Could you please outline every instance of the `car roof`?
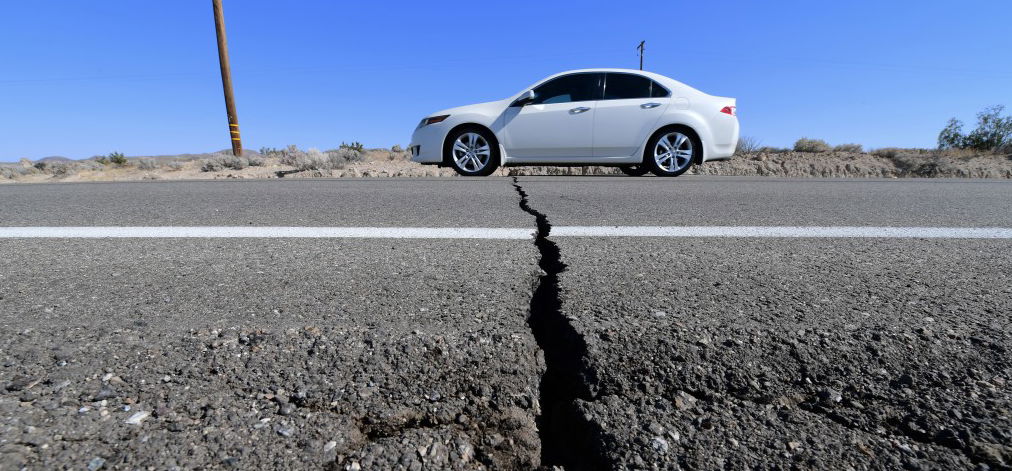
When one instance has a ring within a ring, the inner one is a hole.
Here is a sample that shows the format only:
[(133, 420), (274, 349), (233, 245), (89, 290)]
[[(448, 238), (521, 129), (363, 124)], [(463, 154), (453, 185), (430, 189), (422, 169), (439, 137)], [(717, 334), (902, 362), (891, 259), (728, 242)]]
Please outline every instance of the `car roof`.
[(647, 77), (669, 87), (681, 87), (699, 93), (703, 93), (694, 88), (683, 83), (666, 76), (647, 71), (635, 69), (611, 68), (588, 68), (586, 69), (576, 69), (557, 73), (540, 80), (535, 86), (553, 78), (571, 74), (582, 73), (626, 73), (640, 75)]

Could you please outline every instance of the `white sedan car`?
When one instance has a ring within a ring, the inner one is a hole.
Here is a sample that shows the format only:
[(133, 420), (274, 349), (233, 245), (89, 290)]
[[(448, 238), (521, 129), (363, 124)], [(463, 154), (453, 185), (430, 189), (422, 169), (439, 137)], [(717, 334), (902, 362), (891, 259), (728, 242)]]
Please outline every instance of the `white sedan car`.
[(410, 147), (413, 162), (451, 167), (464, 176), (487, 176), (500, 166), (543, 165), (595, 165), (618, 166), (629, 175), (642, 175), (649, 171), (660, 176), (678, 176), (694, 165), (708, 161), (729, 159), (735, 150), (739, 133), (735, 99), (709, 95), (667, 77), (644, 71), (620, 69), (585, 69), (565, 72), (551, 76), (504, 100), (447, 109), (424, 118), (413, 134)]

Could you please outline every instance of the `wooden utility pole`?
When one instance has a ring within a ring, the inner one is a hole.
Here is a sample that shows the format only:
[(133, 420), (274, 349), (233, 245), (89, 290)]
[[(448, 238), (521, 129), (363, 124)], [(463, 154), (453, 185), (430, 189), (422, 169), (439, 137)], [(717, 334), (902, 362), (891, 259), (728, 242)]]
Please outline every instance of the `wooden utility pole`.
[(643, 54), (645, 50), (645, 41), (644, 39), (637, 47), (638, 52), (639, 50), (639, 70), (643, 70)]
[(242, 155), (242, 147), (238, 122), (234, 100), (227, 46), (226, 35), (223, 15), (222, 0), (212, 0), (217, 37), (218, 52), (228, 121), (233, 154), (238, 157)]

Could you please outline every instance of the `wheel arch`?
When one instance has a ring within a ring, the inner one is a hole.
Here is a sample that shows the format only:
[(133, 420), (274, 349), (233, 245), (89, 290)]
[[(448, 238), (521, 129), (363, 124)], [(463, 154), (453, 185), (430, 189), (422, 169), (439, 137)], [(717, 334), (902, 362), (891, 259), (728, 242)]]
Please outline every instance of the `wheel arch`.
[(452, 164), (448, 159), (448, 151), (451, 144), (451, 136), (455, 135), (456, 133), (465, 129), (478, 129), (486, 132), (491, 138), (493, 142), (489, 143), (500, 149), (500, 164), (502, 166), (503, 154), (498, 137), (492, 129), (482, 124), (474, 122), (465, 122), (456, 125), (444, 134), (441, 150), (442, 158), (442, 166), (448, 166)]
[(648, 145), (655, 137), (664, 132), (672, 131), (677, 129), (687, 131), (695, 137), (700, 146), (700, 152), (693, 159), (693, 165), (697, 165), (702, 164), (705, 160), (706, 148), (702, 136), (696, 128), (689, 124), (682, 122), (672, 122), (661, 126), (648, 136), (643, 148), (642, 154), (644, 161), (647, 157)]

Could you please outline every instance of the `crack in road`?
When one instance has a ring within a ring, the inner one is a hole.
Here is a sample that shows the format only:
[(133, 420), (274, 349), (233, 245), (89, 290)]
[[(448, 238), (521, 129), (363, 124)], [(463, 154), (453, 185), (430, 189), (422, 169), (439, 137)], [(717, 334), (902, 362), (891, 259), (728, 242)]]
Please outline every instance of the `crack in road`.
[(559, 248), (549, 237), (552, 227), (546, 215), (530, 206), (527, 194), (515, 176), (512, 183), (520, 198), (519, 207), (536, 218), (537, 226), (534, 242), (540, 253), (539, 266), (543, 273), (538, 279), (530, 302), (528, 324), (545, 358), (546, 367), (540, 382), (540, 395), (541, 415), (536, 418), (541, 442), (541, 459), (543, 467), (560, 466), (576, 469), (606, 469), (611, 468), (598, 444), (602, 431), (600, 426), (583, 417), (576, 408), (577, 400), (594, 401), (597, 395), (597, 375), (589, 365), (587, 343), (563, 313), (559, 287), (559, 275), (566, 270)]

